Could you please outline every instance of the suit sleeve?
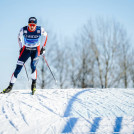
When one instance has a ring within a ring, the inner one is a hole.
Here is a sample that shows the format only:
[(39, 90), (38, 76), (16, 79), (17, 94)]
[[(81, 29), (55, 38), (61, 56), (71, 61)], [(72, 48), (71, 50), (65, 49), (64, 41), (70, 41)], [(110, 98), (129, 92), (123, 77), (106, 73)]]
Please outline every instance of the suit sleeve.
[(22, 48), (23, 47), (22, 43), (23, 33), (23, 28), (22, 28), (19, 33), (18, 35), (18, 39), (19, 47)]
[(44, 40), (43, 47), (47, 46), (46, 45), (47, 39), (47, 32), (43, 29), (45, 28), (41, 28), (41, 35), (45, 37)]

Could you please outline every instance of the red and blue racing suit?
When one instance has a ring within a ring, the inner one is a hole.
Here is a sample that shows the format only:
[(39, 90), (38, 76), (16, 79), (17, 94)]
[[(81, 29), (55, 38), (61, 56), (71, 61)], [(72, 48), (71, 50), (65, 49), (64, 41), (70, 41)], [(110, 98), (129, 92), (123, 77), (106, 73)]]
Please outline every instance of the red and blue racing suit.
[[(33, 80), (36, 80), (37, 78), (37, 72), (36, 68), (37, 62), (39, 58), (40, 52), (40, 47), (45, 47), (47, 40), (47, 34), (44, 29), (40, 26), (36, 26), (36, 30), (32, 32), (30, 31), (28, 26), (24, 26), (26, 27), (23, 27), (20, 31), (18, 35), (18, 40), (20, 48), (22, 48), (22, 50), (18, 59), (16, 68), (11, 78), (10, 84), (14, 84), (17, 78), (17, 77), (21, 70), (24, 64), (27, 60), (30, 56), (31, 58), (31, 68), (32, 72), (31, 76)], [(41, 36), (44, 36), (44, 41), (42, 46), (40, 46), (40, 40)], [(21, 44), (25, 43), (24, 44), (24, 45)]]

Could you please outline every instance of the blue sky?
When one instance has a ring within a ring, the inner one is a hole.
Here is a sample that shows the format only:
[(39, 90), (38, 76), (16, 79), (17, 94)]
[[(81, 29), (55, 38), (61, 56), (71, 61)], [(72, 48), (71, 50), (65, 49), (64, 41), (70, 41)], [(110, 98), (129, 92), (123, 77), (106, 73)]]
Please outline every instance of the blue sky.
[(38, 19), (38, 24), (46, 23), (46, 30), (48, 26), (54, 33), (56, 33), (59, 38), (69, 37), (73, 37), (77, 30), (81, 29), (84, 24), (91, 18), (93, 19), (99, 16), (106, 18), (114, 19), (122, 24), (126, 30), (131, 39), (134, 41), (134, 19), (133, 15), (134, 5), (134, 0), (20, 0), (0, 0), (0, 30), (1, 28), (0, 37), (1, 44), (0, 51), (0, 64), (1, 62), (0, 70), (0, 74), (1, 78), (0, 81), (1, 85), (0, 90), (1, 90), (7, 86), (10, 80), (10, 78), (15, 68), (18, 57), (18, 53), (19, 47), (17, 39), (18, 31), (19, 33), (20, 28), (26, 25), (29, 17), (34, 16)]

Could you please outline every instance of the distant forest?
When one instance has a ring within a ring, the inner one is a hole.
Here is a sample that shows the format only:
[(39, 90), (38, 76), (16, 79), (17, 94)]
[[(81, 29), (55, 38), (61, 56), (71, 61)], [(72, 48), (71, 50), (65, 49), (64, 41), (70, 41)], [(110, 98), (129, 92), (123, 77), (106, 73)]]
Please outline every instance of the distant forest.
[[(65, 38), (62, 44), (58, 40), (56, 35), (52, 29), (47, 29), (48, 35), (48, 41), (46, 47), (46, 54), (45, 56), (51, 69), (55, 76), (58, 82), (59, 88), (134, 88), (134, 58), (133, 56), (134, 52), (134, 48), (131, 41), (130, 37), (128, 37), (127, 32), (123, 26), (118, 22), (114, 20), (107, 20), (103, 18), (99, 18), (94, 21), (90, 20), (77, 32), (72, 41)], [(42, 59), (37, 66), (38, 70), (38, 87), (43, 89), (46, 88), (50, 88), (54, 86), (55, 82), (43, 58)]]

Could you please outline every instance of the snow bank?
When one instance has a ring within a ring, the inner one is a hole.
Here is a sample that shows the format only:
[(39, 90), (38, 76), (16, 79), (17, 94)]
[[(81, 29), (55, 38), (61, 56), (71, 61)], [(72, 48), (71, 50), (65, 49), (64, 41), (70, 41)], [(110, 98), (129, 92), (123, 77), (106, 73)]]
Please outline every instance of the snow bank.
[(85, 133), (83, 134), (96, 133), (108, 133), (106, 134), (115, 133), (127, 133), (134, 134), (134, 89), (43, 89), (45, 90), (38, 89), (35, 95), (33, 96), (30, 94), (31, 90), (14, 90), (8, 94), (4, 94), (0, 95), (0, 134), (51, 134), (70, 133), (74, 133), (78, 134)]

